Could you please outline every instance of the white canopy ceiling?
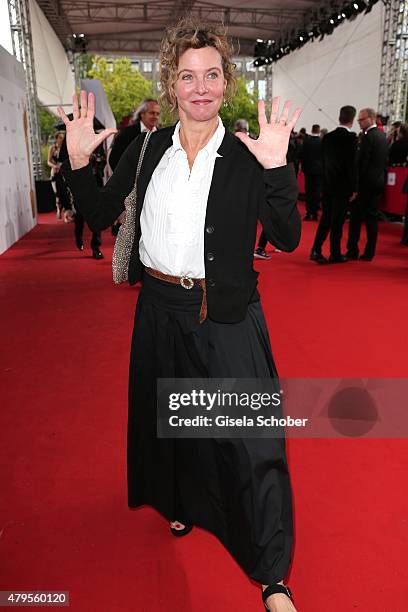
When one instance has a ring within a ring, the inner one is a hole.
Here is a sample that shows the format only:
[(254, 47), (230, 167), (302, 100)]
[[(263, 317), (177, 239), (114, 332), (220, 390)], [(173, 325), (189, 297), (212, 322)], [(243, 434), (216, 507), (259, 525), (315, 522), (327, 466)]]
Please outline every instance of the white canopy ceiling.
[(322, 6), (321, 0), (214, 0), (208, 2), (204, 0), (151, 0), (142, 2), (130, 0), (36, 0), (59, 37), (64, 47), (68, 46), (73, 34), (86, 34), (87, 51), (102, 53), (147, 53), (156, 52), (165, 27), (187, 13), (209, 22), (222, 22), (228, 26), (229, 34), (238, 41), (241, 54), (252, 55), (255, 38), (274, 39), (287, 30), (301, 27), (312, 10)]

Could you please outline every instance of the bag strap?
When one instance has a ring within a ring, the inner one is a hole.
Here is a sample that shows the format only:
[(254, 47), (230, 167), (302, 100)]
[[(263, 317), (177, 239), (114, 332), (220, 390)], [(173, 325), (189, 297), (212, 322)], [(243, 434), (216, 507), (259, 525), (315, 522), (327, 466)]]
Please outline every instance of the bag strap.
[(151, 130), (146, 133), (141, 150), (138, 161), (134, 186), (135, 193), (135, 197), (137, 194), (137, 183), (140, 173), (142, 164), (146, 149), (152, 133), (152, 131)]

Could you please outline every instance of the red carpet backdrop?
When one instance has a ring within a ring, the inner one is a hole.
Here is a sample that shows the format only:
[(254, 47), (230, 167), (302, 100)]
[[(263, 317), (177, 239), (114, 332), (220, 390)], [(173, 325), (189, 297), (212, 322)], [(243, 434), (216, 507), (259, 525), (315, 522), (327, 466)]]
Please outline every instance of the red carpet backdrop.
[[(51, 214), (40, 216), (40, 224), (1, 257), (1, 423), (0, 590), (61, 590), (70, 592), (70, 609), (76, 612), (198, 612), (261, 611), (260, 593), (213, 536), (197, 528), (186, 538), (173, 539), (163, 518), (151, 509), (127, 510), (125, 464), (128, 356), (137, 289), (112, 285), (110, 263), (112, 239), (105, 231), (102, 262), (93, 260), (87, 244), (83, 254), (75, 250), (72, 225), (64, 225)], [(408, 573), (406, 568), (408, 499), (406, 492), (408, 445), (406, 440), (371, 439), (303, 440), (289, 439), (288, 452), (295, 498), (296, 541), (294, 563), (288, 582), (293, 588), (298, 612), (405, 612), (408, 599)], [(305, 223), (300, 247), (294, 254), (272, 253), (271, 260), (255, 262), (261, 272), (260, 287), (278, 370), (284, 377), (404, 377), (408, 376), (406, 309), (408, 302), (408, 249), (399, 245), (401, 226), (381, 224), (378, 254), (374, 261), (320, 267), (307, 259), (316, 225)]]

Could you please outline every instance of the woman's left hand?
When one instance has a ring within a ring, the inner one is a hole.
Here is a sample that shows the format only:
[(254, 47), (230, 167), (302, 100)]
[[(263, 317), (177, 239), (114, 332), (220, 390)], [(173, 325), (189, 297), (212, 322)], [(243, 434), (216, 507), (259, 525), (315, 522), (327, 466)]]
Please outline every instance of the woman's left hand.
[(237, 133), (236, 135), (247, 147), (265, 169), (268, 169), (286, 165), (286, 156), (291, 132), (294, 128), (301, 113), (301, 108), (296, 109), (291, 120), (289, 122), (289, 115), (292, 103), (288, 101), (285, 102), (281, 116), (279, 117), (279, 109), (280, 97), (274, 97), (272, 102), (270, 122), (268, 122), (265, 112), (265, 105), (264, 101), (258, 101), (258, 119), (260, 130), (258, 139), (254, 140), (244, 133)]

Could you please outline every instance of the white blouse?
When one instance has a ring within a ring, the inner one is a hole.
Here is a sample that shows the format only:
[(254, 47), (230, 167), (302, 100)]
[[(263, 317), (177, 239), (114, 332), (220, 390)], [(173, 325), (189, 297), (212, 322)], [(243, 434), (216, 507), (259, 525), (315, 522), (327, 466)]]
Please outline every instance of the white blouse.
[(148, 186), (140, 219), (141, 229), (141, 238), (139, 244), (140, 261), (146, 266), (174, 276), (188, 276), (192, 278), (205, 278), (204, 253), (204, 230), (207, 202), (216, 158), (221, 157), (217, 152), (226, 132), (220, 118), (217, 130), (204, 148), (199, 151), (190, 172), (187, 155), (180, 143), (179, 135), (180, 123), (177, 124), (172, 138), (174, 143), (165, 153), (154, 171)]

